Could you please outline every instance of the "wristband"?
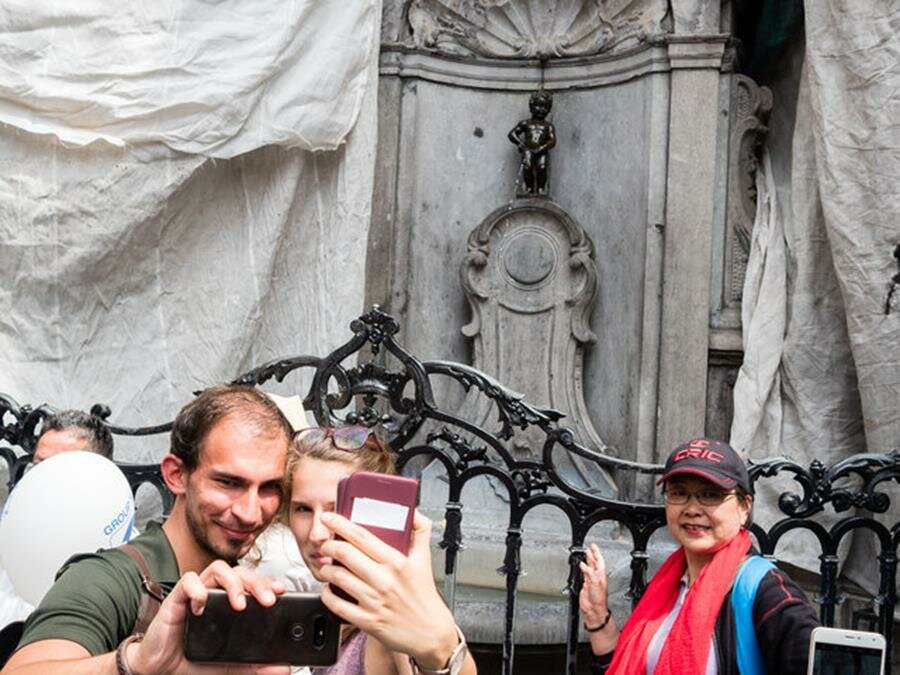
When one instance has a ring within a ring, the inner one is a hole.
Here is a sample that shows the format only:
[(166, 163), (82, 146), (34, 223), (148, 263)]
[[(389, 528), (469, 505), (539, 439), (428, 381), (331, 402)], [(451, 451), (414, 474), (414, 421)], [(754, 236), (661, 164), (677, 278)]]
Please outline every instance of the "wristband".
[(449, 658), (447, 666), (438, 670), (427, 669), (419, 666), (413, 658), (409, 657), (410, 664), (414, 675), (458, 675), (462, 668), (465, 660), (468, 649), (464, 636), (460, 628), (456, 625), (456, 630), (460, 641)]
[(142, 633), (136, 633), (125, 638), (119, 645), (116, 650), (115, 664), (116, 662), (117, 675), (134, 675), (127, 662), (126, 653), (127, 648), (131, 643), (141, 641), (144, 636)]
[(612, 617), (611, 610), (608, 610), (608, 614), (602, 623), (594, 627), (589, 627), (585, 624), (582, 624), (587, 632), (592, 633), (597, 632), (605, 628), (608, 624)]

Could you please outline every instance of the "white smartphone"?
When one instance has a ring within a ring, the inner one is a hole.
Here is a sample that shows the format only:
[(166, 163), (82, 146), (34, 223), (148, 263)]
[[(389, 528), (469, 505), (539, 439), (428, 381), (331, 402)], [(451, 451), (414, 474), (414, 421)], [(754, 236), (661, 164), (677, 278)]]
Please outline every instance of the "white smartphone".
[(880, 633), (825, 627), (817, 627), (812, 632), (810, 642), (808, 675), (883, 675), (885, 664), (885, 639)]

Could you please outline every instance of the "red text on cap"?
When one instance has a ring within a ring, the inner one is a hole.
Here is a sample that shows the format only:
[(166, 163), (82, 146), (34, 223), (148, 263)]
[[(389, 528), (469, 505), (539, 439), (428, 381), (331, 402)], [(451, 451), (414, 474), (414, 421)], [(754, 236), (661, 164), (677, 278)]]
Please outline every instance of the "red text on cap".
[(724, 457), (721, 453), (708, 449), (693, 447), (688, 447), (678, 452), (674, 457), (673, 462), (677, 462), (689, 458), (699, 458), (718, 463), (721, 462)]

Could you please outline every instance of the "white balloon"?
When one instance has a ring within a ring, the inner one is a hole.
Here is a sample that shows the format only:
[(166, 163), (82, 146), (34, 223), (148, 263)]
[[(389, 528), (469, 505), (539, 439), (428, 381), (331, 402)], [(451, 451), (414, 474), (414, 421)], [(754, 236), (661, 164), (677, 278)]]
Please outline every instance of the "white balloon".
[(95, 453), (75, 451), (60, 453), (41, 462), (28, 471), (9, 495), (0, 518), (0, 558), (17, 593), (29, 603), (37, 605), (53, 583), (58, 570), (71, 555), (117, 546), (127, 541), (133, 533), (135, 510), (132, 492), (125, 476), (113, 462)]

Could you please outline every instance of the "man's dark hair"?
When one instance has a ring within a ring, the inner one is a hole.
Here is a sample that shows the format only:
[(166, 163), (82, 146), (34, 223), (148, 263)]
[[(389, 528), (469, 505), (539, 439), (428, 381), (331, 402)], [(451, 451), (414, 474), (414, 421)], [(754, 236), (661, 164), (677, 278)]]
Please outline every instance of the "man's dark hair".
[(100, 417), (77, 410), (63, 410), (52, 415), (43, 420), (39, 439), (49, 431), (64, 431), (73, 434), (87, 443), (85, 450), (96, 453), (109, 459), (113, 457), (113, 439), (109, 430)]
[(288, 443), (294, 434), (289, 422), (271, 398), (257, 388), (247, 385), (217, 385), (202, 392), (179, 412), (172, 426), (170, 452), (181, 460), (188, 471), (193, 471), (198, 466), (203, 443), (212, 429), (225, 418), (234, 415), (243, 421), (257, 427), (260, 432), (274, 436), (283, 435)]

